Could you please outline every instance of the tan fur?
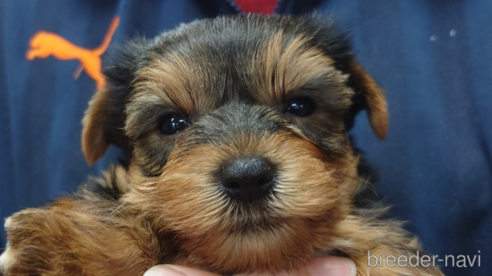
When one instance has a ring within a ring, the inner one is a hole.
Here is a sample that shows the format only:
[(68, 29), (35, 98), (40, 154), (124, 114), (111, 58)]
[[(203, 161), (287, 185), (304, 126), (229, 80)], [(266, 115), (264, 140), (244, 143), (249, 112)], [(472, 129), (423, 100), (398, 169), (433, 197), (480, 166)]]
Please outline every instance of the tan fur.
[(137, 78), (135, 87), (136, 91), (134, 98), (138, 98), (141, 101), (145, 101), (147, 97), (153, 98), (157, 95), (165, 105), (182, 110), (188, 114), (197, 114), (209, 112), (214, 105), (211, 102), (209, 97), (205, 96), (210, 89), (224, 89), (220, 87), (210, 87), (211, 82), (210, 78), (214, 77), (209, 75), (201, 63), (179, 55), (169, 54), (164, 57), (160, 57), (150, 64), (145, 68), (137, 73)]
[[(282, 103), (282, 99), (284, 99), (290, 94), (300, 88), (314, 79), (329, 78), (335, 74), (341, 74), (332, 67), (333, 61), (330, 57), (323, 54), (320, 49), (311, 48), (306, 45), (310, 38), (297, 37), (291, 40), (284, 36), (282, 32), (278, 32), (266, 43), (265, 47), (258, 52), (258, 56), (254, 61), (262, 61), (251, 64), (251, 70), (255, 71), (266, 72), (260, 76), (263, 78), (252, 79), (251, 85), (255, 87), (268, 88), (257, 95), (264, 97), (263, 102), (268, 103), (273, 99), (276, 104)], [(341, 82), (345, 83), (346, 79), (341, 78)]]

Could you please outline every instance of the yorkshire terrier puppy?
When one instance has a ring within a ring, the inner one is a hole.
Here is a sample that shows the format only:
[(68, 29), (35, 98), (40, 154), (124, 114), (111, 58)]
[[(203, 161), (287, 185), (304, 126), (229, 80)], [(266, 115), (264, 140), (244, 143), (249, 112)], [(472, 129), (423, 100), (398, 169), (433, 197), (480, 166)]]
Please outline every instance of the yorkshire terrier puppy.
[(383, 139), (387, 133), (388, 115), (383, 91), (353, 57), (348, 40), (330, 24), (312, 17), (266, 16), (249, 15), (196, 21), (160, 35), (153, 40), (135, 40), (120, 49), (105, 72), (106, 84), (93, 98), (83, 120), (83, 150), (90, 164), (102, 157), (111, 143), (131, 153), (130, 164), (113, 166), (99, 178), (90, 179), (76, 194), (58, 200), (42, 208), (22, 210), (5, 221), (8, 238), (7, 248), (0, 259), (1, 272), (5, 275), (140, 275), (156, 264), (179, 263), (223, 274), (274, 272), (293, 269), (317, 256), (334, 255), (348, 257), (354, 261), (359, 275), (443, 275), (437, 266), (369, 265), (368, 253), (375, 256), (423, 256), (416, 238), (402, 228), (400, 222), (381, 218), (385, 208), (369, 206), (363, 196), (367, 184), (359, 162), (359, 156), (347, 136), (356, 114), (366, 108), (371, 127), (378, 138)]

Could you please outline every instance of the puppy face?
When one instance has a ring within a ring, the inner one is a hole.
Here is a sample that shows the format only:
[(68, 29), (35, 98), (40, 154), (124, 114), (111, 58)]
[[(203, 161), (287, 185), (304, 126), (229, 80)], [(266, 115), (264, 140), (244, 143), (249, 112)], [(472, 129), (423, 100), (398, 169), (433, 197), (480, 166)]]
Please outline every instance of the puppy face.
[(357, 158), (350, 147), (346, 131), (352, 126), (354, 114), (366, 107), (375, 135), (384, 139), (387, 127), (386, 107), (382, 91), (350, 54), (347, 41), (331, 26), (312, 18), (239, 16), (198, 21), (163, 34), (152, 41), (133, 41), (123, 48), (106, 72), (108, 85), (96, 94), (84, 119), (83, 148), (90, 164), (102, 156), (111, 142), (132, 152), (131, 170), (139, 176), (135, 189), (124, 198), (152, 220), (156, 230), (172, 233), (179, 250), (192, 263), (224, 272), (231, 272), (292, 267), (312, 256), (317, 249), (328, 248), (330, 234), (334, 226), (350, 212), (351, 199), (356, 188)]

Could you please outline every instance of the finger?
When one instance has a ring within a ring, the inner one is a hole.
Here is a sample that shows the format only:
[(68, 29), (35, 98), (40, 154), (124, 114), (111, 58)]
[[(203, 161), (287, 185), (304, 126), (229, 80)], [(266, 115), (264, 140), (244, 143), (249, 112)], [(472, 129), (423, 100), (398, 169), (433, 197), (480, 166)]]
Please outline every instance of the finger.
[(325, 276), (329, 275), (338, 276), (356, 276), (356, 268), (355, 263), (351, 260), (347, 258), (338, 257), (333, 256), (318, 258), (309, 263), (308, 266), (309, 276)]
[(328, 257), (318, 258), (312, 261), (306, 266), (302, 266), (297, 269), (289, 271), (284, 271), (277, 273), (264, 272), (262, 273), (245, 274), (235, 275), (238, 276), (356, 276), (356, 268), (355, 263), (351, 260), (346, 258), (331, 256)]
[[(330, 256), (328, 257), (318, 258), (310, 262), (307, 267), (302, 267), (297, 270), (289, 272), (284, 272), (286, 271), (274, 275), (279, 276), (356, 276), (356, 268), (355, 264), (352, 260), (345, 258)], [(219, 275), (208, 272), (177, 265), (159, 265), (152, 268), (145, 273), (144, 276), (219, 276)], [(273, 274), (266, 273), (257, 274), (255, 275), (267, 276)]]
[(220, 275), (212, 273), (191, 268), (182, 266), (174, 265), (159, 265), (153, 267), (146, 272), (145, 272), (144, 276), (220, 276)]

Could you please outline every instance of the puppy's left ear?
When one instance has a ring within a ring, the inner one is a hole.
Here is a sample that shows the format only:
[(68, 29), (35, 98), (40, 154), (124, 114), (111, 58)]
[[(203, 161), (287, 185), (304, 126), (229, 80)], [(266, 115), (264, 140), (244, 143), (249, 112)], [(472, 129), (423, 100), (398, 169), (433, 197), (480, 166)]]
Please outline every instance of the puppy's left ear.
[(138, 55), (142, 53), (147, 41), (143, 39), (135, 39), (119, 49), (115, 51), (110, 59), (110, 65), (104, 72), (106, 79), (106, 84), (101, 90), (97, 91), (90, 102), (83, 119), (82, 146), (87, 162), (91, 165), (103, 156), (111, 144), (115, 145), (128, 151), (132, 150), (131, 144), (128, 137), (124, 131), (126, 117), (125, 110), (126, 105), (132, 92), (132, 84), (139, 60)]
[(366, 109), (371, 127), (375, 135), (381, 140), (385, 139), (388, 129), (388, 110), (384, 91), (376, 82), (365, 70), (362, 66), (354, 60), (350, 64), (348, 69), (350, 76), (348, 82), (349, 86), (351, 86), (356, 94), (353, 99), (353, 105), (349, 116), (353, 117), (349, 119), (349, 128), (353, 123), (353, 118), (357, 112), (362, 109)]
[(112, 143), (126, 150), (128, 144), (128, 140), (122, 130), (124, 126), (124, 106), (125, 96), (118, 97), (113, 89), (109, 85), (105, 85), (102, 89), (96, 92), (89, 104), (89, 106), (82, 121), (83, 126), (82, 137), (82, 148), (88, 164), (91, 165), (103, 156)]

